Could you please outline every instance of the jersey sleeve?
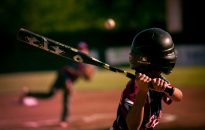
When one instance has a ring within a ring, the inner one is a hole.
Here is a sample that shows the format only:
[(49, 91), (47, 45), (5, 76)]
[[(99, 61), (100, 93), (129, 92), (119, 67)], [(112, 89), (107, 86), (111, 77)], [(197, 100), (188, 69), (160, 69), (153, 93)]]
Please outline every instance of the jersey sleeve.
[(121, 99), (121, 109), (124, 117), (126, 117), (127, 114), (130, 109), (134, 104), (134, 102), (137, 90), (138, 89), (135, 85), (135, 80), (130, 80), (127, 85), (123, 92)]

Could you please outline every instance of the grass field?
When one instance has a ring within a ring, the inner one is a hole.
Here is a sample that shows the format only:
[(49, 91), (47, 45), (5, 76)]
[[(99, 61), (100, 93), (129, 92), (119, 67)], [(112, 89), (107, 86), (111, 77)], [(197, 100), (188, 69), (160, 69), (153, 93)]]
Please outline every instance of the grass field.
[[(33, 90), (40, 90), (38, 91), (46, 90), (49, 88), (55, 78), (57, 72), (53, 71), (42, 71), (40, 72), (22, 72), (18, 73), (2, 74), (0, 76), (0, 93), (5, 93), (14, 91), (18, 91), (23, 87), (25, 86)], [(119, 88), (120, 89), (124, 87), (126, 83), (129, 79), (123, 75), (106, 70), (98, 69), (95, 75), (93, 80), (89, 82), (87, 82), (83, 80), (78, 80), (80, 81), (76, 83), (76, 89), (81, 90), (98, 89), (96, 90), (102, 89), (106, 89), (104, 90), (111, 89), (115, 89)], [(182, 86), (187, 87), (195, 86), (200, 87), (205, 87), (205, 79), (204, 81), (205, 73), (205, 66), (198, 66), (194, 67), (190, 66), (191, 67), (176, 67), (171, 75), (165, 76), (168, 79), (174, 84), (180, 87)], [(121, 68), (128, 71), (134, 73), (133, 70), (131, 70), (127, 68)]]

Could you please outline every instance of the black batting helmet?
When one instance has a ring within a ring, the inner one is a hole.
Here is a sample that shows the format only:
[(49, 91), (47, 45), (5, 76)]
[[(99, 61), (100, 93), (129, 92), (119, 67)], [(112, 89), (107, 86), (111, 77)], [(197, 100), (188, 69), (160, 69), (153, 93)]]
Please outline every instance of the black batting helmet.
[(131, 47), (130, 58), (130, 62), (131, 68), (137, 70), (135, 71), (143, 72), (147, 72), (151, 70), (155, 70), (160, 71), (163, 73), (167, 74), (171, 73), (171, 72), (175, 65), (176, 61), (177, 58), (173, 41), (171, 35), (167, 32), (159, 28), (150, 28), (142, 31), (137, 34), (134, 38)]

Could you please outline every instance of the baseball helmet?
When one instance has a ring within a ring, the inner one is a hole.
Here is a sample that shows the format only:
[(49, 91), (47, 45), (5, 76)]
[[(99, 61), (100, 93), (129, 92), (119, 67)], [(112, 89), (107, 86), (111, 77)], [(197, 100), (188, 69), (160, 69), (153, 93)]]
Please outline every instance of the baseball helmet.
[(171, 35), (167, 32), (159, 28), (150, 28), (142, 31), (137, 34), (134, 38), (131, 46), (130, 59), (130, 65), (132, 69), (134, 69), (139, 72), (147, 72), (151, 70), (154, 70), (159, 71), (165, 74), (170, 74), (175, 65), (177, 58), (175, 48), (172, 39)]

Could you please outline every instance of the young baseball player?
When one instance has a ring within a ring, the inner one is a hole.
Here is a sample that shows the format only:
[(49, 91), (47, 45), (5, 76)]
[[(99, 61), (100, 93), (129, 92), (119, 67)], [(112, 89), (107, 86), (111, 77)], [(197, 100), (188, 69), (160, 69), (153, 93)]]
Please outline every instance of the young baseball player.
[[(122, 93), (120, 102), (118, 107), (116, 120), (113, 122), (113, 126), (109, 130), (153, 130), (155, 126), (159, 123), (162, 112), (162, 101), (168, 104), (170, 104), (174, 101), (178, 102), (182, 100), (182, 91), (174, 86), (167, 80), (161, 74), (170, 74), (175, 65), (177, 58), (173, 41), (171, 35), (167, 32), (159, 28), (150, 28), (144, 30), (140, 32), (135, 36), (131, 46), (131, 49), (129, 58), (130, 64), (131, 69), (135, 69), (136, 79), (131, 79), (127, 84), (125, 88)], [(171, 89), (171, 94), (164, 91), (167, 88)]]
[[(61, 89), (63, 92), (63, 96), (62, 100), (63, 100), (62, 106), (62, 110), (60, 120), (60, 126), (63, 127), (67, 127), (67, 121), (69, 116), (70, 100), (72, 94), (73, 84), (78, 80), (76, 79), (82, 78), (89, 81), (90, 80), (92, 79), (95, 72), (95, 68), (94, 66), (82, 63), (72, 62), (74, 61), (69, 60), (67, 65), (64, 66), (58, 70), (58, 75), (54, 83), (51, 87), (49, 91), (44, 93), (34, 92), (28, 92), (24, 93), (22, 97), (21, 96), (21, 101), (23, 101), (23, 99), (29, 97), (33, 97), (37, 98), (46, 99), (52, 97), (57, 91)], [(87, 54), (91, 53), (89, 51), (88, 45), (84, 42), (80, 42), (77, 48), (81, 51)]]

